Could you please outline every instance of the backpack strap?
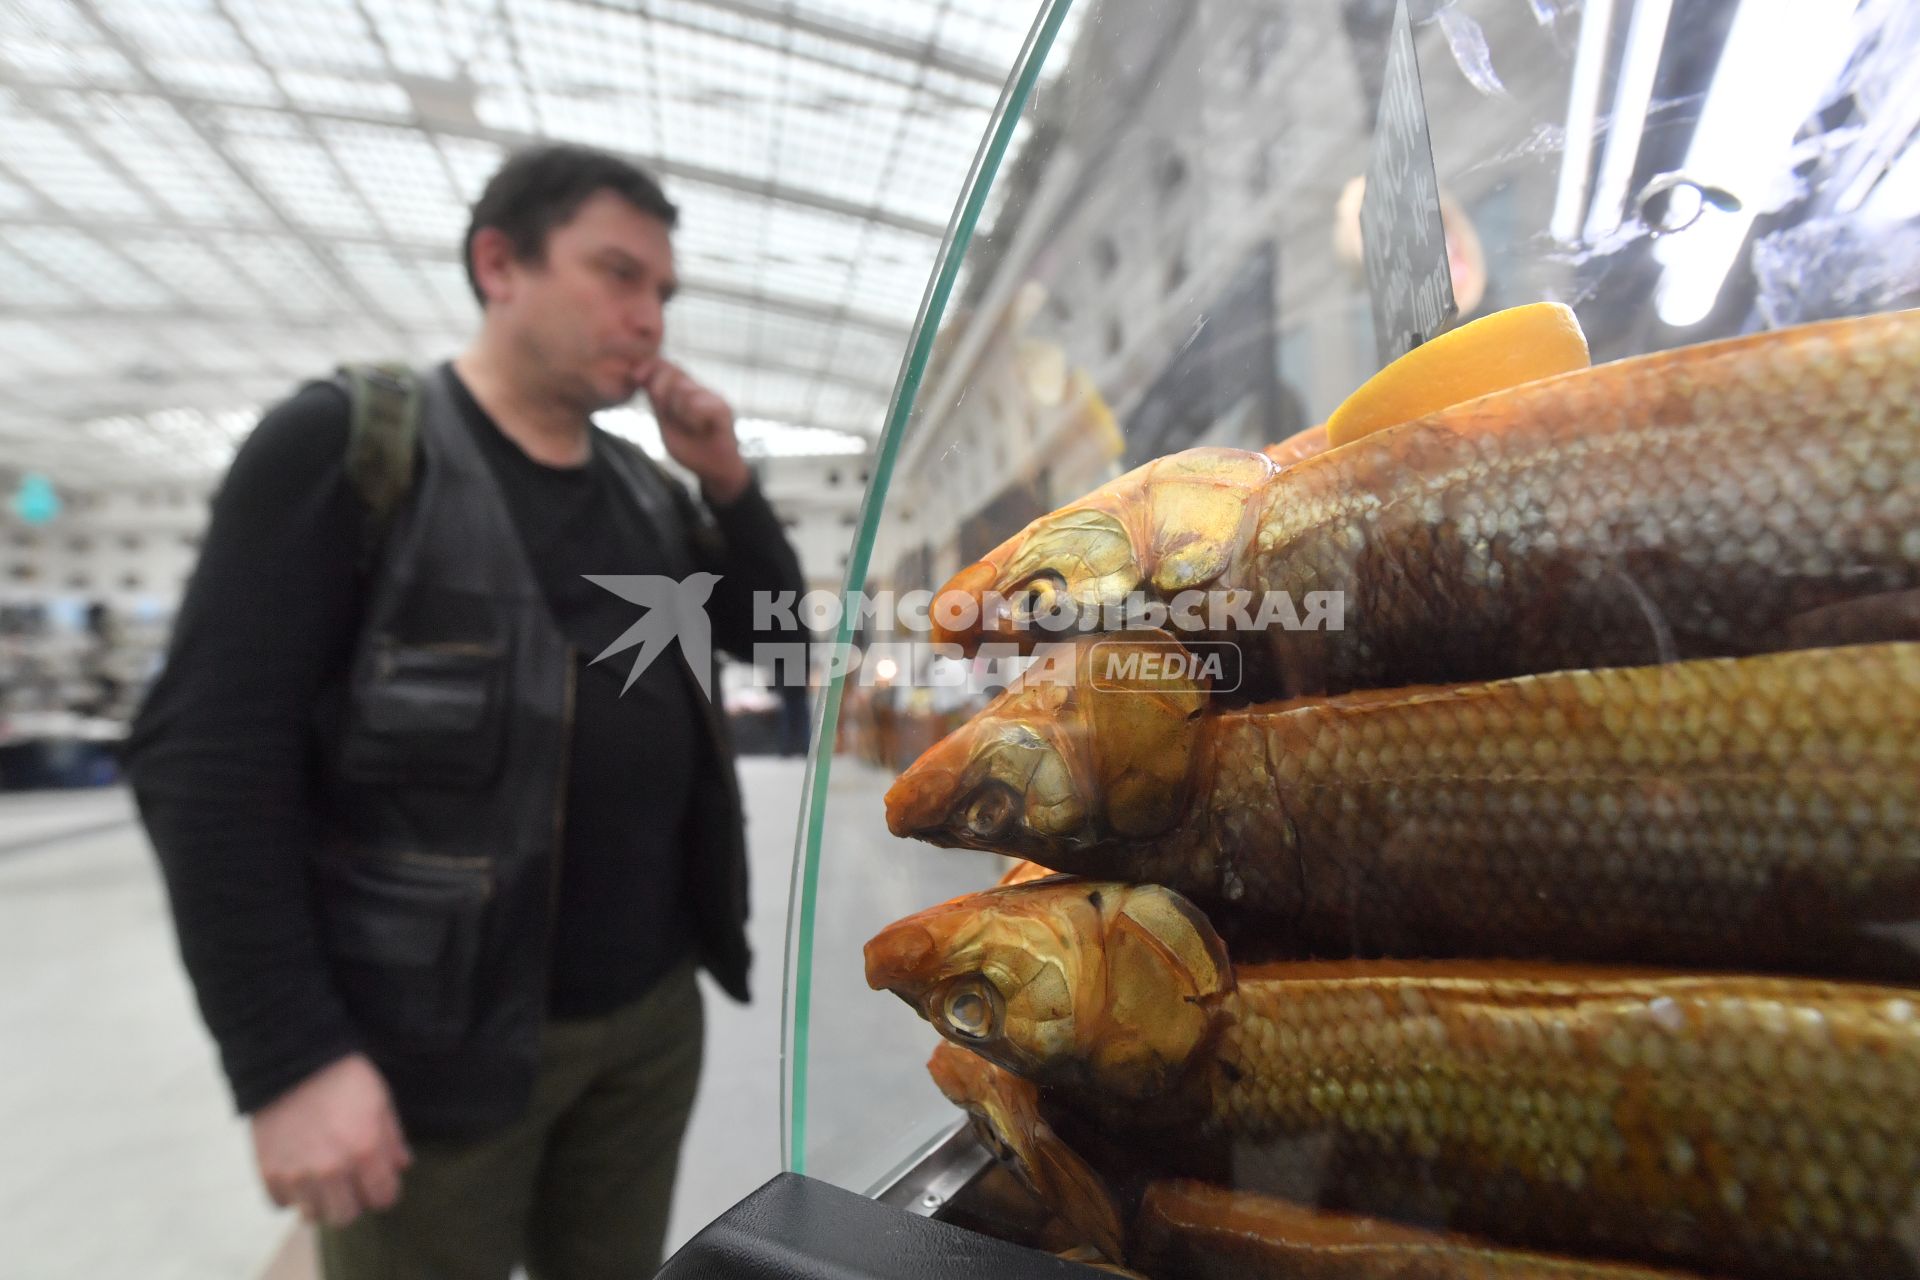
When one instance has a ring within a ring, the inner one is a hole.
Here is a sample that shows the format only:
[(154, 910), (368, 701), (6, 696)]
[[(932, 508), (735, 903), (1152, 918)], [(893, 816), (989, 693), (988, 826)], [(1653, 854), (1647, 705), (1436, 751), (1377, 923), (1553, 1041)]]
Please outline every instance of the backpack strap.
[(422, 398), (418, 375), (408, 365), (397, 363), (343, 365), (339, 373), (350, 398), (351, 411), (345, 475), (367, 510), (358, 556), (363, 571), (373, 568), (399, 508), (413, 487)]

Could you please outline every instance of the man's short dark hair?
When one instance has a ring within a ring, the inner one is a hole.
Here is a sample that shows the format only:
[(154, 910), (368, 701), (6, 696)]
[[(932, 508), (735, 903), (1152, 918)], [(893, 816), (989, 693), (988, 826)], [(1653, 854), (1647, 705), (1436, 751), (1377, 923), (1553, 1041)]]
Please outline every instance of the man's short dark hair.
[(604, 189), (616, 193), (638, 210), (659, 219), (672, 229), (679, 213), (654, 178), (638, 166), (606, 152), (579, 146), (549, 145), (514, 152), (490, 180), (473, 208), (463, 245), (463, 264), (472, 290), (483, 308), (487, 302), (474, 270), (471, 247), (480, 228), (494, 227), (507, 235), (520, 262), (541, 263), (550, 231), (570, 220), (589, 197)]

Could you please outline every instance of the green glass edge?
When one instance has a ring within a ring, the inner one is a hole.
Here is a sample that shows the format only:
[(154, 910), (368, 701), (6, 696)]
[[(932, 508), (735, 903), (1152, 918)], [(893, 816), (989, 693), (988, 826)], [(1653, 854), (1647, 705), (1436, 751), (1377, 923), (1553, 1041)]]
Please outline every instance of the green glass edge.
[[(901, 442), (919, 392), (935, 336), (979, 218), (1017, 124), (1072, 0), (1053, 0), (1037, 28), (965, 199), (912, 347), (909, 364), (880, 441), (873, 474), (849, 563), (845, 596), (864, 583), (881, 508)], [(812, 957), (820, 837), (834, 737), (846, 678), (843, 670), (831, 677), (815, 732), (815, 766), (811, 772), (802, 859), (792, 887), (799, 914), (785, 957), (794, 963), (789, 1042), (786, 1047), (789, 1077), (786, 1167), (795, 1174), (806, 1172), (806, 1114), (810, 1036)], [(833, 647), (839, 669), (852, 641), (853, 616), (844, 609)]]

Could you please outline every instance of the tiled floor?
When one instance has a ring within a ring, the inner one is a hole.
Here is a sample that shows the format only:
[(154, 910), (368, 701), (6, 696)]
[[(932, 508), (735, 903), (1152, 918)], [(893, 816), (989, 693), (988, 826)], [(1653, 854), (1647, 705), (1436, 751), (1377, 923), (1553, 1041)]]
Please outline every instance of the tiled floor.
[[(253, 1179), (246, 1129), (233, 1115), (180, 968), (153, 859), (120, 791), (0, 797), (0, 1033), (0, 1275), (60, 1280), (139, 1276), (144, 1280), (253, 1280), (281, 1247), (292, 1221), (266, 1203)], [(787, 890), (803, 767), (799, 760), (743, 759), (754, 879), (755, 1004), (742, 1008), (709, 987), (707, 1063), (683, 1163), (669, 1241), (674, 1247), (779, 1169), (779, 1024)]]

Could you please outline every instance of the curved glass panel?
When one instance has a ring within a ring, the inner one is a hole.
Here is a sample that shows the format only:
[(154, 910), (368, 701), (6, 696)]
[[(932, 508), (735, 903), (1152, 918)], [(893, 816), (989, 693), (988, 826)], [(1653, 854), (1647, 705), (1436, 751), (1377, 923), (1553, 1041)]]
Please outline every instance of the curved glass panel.
[[(1010, 1236), (1095, 1246), (1154, 1276), (1223, 1267), (1207, 1228), (1231, 1214), (1260, 1245), (1434, 1241), (1393, 1232), (1454, 1230), (1485, 1246), (1732, 1274), (1910, 1274), (1920, 1263), (1903, 1233), (1920, 1143), (1903, 1090), (1920, 1077), (1920, 535), (1920, 10), (1884, 0), (1421, 0), (1410, 7), (1462, 327), (1380, 379), (1358, 220), (1394, 5), (1386, 0), (1078, 0), (1067, 31), (1033, 41), (955, 225), (890, 422), (850, 575), (873, 612), (844, 626), (797, 863), (790, 980), (791, 1167), (868, 1191), (960, 1120), (953, 1096), (1040, 1195)], [(998, 880), (1023, 856), (1111, 886), (1040, 885), (892, 926)], [(1338, 448), (1301, 433), (1332, 420)]]
[[(860, 973), (860, 942), (910, 903), (978, 886), (978, 874), (963, 858), (952, 867), (889, 876), (886, 849), (871, 843), (844, 845), (823, 862), (822, 840), (830, 830), (876, 834), (872, 819), (886, 780), (849, 767), (838, 770), (841, 796), (833, 789), (847, 671), (863, 654), (855, 645), (858, 609), (843, 609), (833, 642), (833, 674), (823, 698), (806, 785), (789, 912), (783, 1084), (783, 1149), (787, 1168), (865, 1191), (954, 1126), (951, 1117), (930, 1112), (925, 1098), (897, 1089), (899, 1063), (882, 1047), (918, 1042), (895, 1032), (897, 1020), (873, 1019), (840, 999), (846, 982)], [(1071, 8), (1071, 0), (1045, 0), (988, 128), (922, 305), (876, 457), (848, 569), (848, 599), (867, 580), (876, 534), (902, 444), (917, 430), (916, 405), (948, 303), (1006, 154), (1019, 132), (1024, 111)], [(814, 993), (817, 970), (832, 984), (830, 1003), (817, 1014)], [(822, 1099), (809, 1094), (816, 1061), (827, 1085)], [(878, 829), (881, 845), (891, 843), (883, 824)]]

